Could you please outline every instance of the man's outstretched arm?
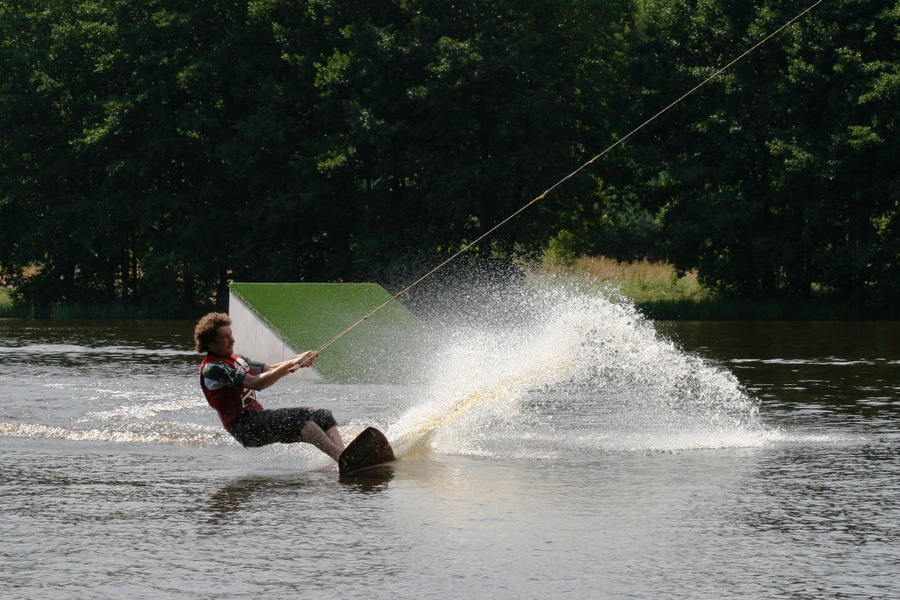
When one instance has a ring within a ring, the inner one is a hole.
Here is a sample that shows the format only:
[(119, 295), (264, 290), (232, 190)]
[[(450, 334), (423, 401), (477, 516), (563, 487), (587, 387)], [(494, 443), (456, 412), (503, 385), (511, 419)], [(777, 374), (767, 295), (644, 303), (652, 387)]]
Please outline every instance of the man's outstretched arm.
[(285, 376), (297, 369), (310, 366), (317, 355), (314, 351), (308, 351), (285, 361), (272, 365), (266, 364), (260, 373), (256, 375), (249, 373), (245, 375), (243, 386), (245, 388), (259, 391), (269, 387)]

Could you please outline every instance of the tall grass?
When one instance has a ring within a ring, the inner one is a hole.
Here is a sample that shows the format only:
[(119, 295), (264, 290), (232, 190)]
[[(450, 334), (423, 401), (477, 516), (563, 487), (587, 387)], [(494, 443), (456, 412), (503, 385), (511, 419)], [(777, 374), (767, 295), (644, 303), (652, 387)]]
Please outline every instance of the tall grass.
[(680, 277), (674, 267), (666, 263), (645, 261), (621, 262), (604, 257), (581, 257), (566, 264), (557, 262), (545, 262), (529, 271), (529, 276), (538, 281), (543, 279), (565, 277), (579, 284), (601, 289), (614, 296), (623, 296), (638, 304), (661, 301), (676, 302), (697, 302), (709, 300), (712, 295), (698, 283), (696, 273), (691, 272)]

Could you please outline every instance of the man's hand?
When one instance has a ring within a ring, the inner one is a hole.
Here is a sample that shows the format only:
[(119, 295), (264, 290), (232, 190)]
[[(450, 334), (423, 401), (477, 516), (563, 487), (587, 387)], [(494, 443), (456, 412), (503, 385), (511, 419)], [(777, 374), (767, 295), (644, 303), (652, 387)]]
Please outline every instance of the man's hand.
[(301, 368), (310, 366), (317, 356), (316, 351), (307, 351), (283, 362), (272, 365), (266, 365), (259, 376), (250, 374), (245, 375), (243, 387), (259, 391), (267, 388), (285, 376)]
[(318, 354), (314, 351), (309, 351), (296, 356), (289, 361), (291, 365), (288, 371), (292, 373), (299, 369), (311, 366)]

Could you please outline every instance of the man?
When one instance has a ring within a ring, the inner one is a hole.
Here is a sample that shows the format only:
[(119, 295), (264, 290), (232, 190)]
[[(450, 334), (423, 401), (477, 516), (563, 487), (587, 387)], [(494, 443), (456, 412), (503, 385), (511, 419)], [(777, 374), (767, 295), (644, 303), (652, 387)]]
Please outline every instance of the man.
[(209, 404), (217, 411), (226, 430), (245, 447), (257, 447), (278, 442), (282, 443), (309, 442), (338, 461), (344, 445), (331, 411), (323, 409), (293, 408), (266, 410), (257, 401), (257, 391), (267, 388), (294, 370), (310, 366), (316, 357), (316, 352), (309, 351), (274, 365), (257, 362), (233, 354), (235, 340), (232, 333), (230, 317), (224, 313), (209, 313), (198, 322), (194, 334), (197, 351), (207, 353), (200, 367), (200, 384)]

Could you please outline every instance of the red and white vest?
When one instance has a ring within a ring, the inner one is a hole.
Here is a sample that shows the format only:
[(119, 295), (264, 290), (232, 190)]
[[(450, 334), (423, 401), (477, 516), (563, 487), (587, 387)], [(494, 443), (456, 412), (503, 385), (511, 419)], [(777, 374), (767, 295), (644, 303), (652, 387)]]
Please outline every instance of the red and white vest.
[(226, 357), (208, 354), (204, 359), (200, 367), (201, 376), (200, 381), (203, 392), (210, 406), (217, 411), (225, 428), (229, 429), (240, 416), (247, 410), (261, 410), (262, 406), (257, 402), (255, 390), (239, 387), (231, 386), (221, 382), (213, 382), (203, 377), (203, 370), (211, 362), (220, 361), (235, 370), (245, 373), (250, 373), (250, 366), (243, 357), (233, 355)]

